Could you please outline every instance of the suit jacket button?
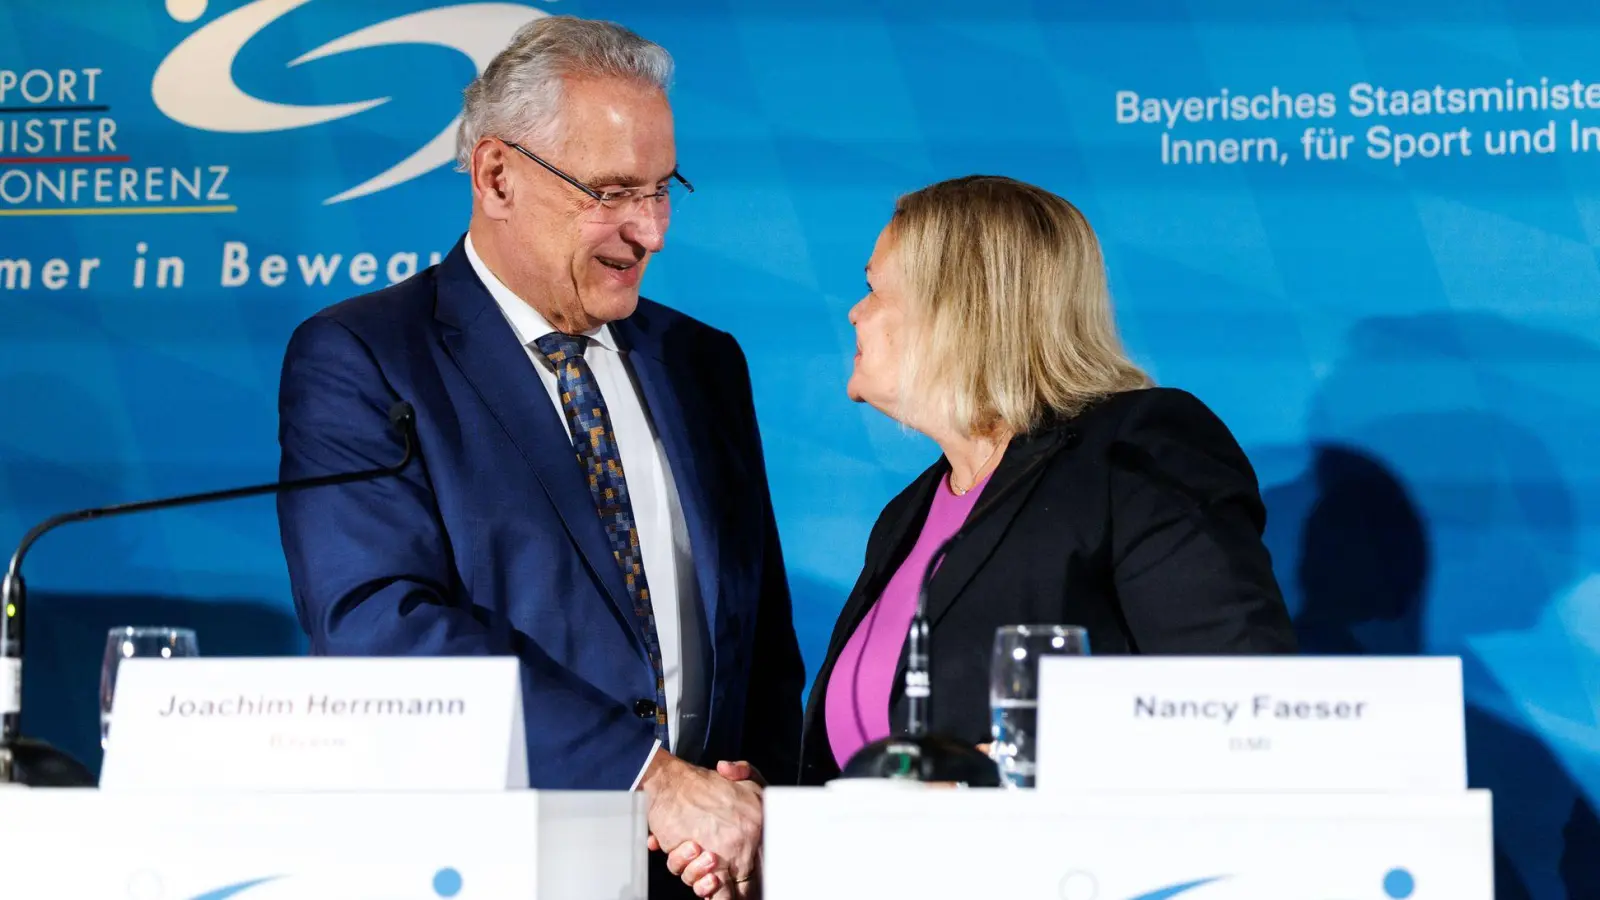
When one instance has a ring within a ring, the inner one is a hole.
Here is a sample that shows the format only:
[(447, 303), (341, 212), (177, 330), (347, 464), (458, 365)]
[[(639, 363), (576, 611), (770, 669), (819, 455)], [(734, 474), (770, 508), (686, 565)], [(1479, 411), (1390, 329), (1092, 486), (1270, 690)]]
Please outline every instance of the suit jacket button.
[(653, 701), (646, 699), (638, 699), (634, 706), (634, 712), (639, 718), (653, 720), (657, 717), (657, 709), (656, 705)]

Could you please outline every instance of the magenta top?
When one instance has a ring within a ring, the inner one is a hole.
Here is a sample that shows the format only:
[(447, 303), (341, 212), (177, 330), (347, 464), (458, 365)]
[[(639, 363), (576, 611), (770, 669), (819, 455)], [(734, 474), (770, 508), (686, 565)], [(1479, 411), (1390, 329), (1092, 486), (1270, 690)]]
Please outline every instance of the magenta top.
[(890, 735), (889, 710), (892, 684), (916, 604), (917, 592), (927, 564), (938, 547), (961, 527), (979, 497), (986, 480), (961, 497), (950, 493), (947, 474), (940, 482), (917, 541), (865, 618), (860, 622), (837, 659), (826, 689), (824, 706), (827, 731), (834, 757), (841, 768), (863, 745)]

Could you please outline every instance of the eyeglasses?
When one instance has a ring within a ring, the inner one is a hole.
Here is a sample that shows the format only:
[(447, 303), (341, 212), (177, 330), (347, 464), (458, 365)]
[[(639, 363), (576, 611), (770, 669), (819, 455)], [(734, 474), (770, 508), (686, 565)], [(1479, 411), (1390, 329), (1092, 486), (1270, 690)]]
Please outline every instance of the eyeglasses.
[[(509, 146), (593, 199), (606, 213), (608, 218), (621, 218), (637, 206), (643, 206), (654, 215), (669, 215), (673, 184), (669, 182), (655, 191), (646, 192), (641, 188), (627, 188), (609, 191), (598, 191), (536, 155), (517, 143), (501, 140)], [(696, 189), (675, 169), (668, 178), (677, 180), (690, 194)]]

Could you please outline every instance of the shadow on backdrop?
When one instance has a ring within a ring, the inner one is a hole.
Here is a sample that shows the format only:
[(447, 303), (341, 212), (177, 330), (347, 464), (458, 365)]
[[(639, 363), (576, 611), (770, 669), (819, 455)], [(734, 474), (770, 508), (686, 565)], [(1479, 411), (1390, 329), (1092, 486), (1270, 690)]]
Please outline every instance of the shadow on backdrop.
[(1589, 569), (1578, 557), (1576, 508), (1556, 455), (1535, 433), (1571, 440), (1600, 436), (1600, 423), (1582, 407), (1523, 391), (1524, 406), (1496, 400), (1517, 396), (1515, 377), (1494, 371), (1497, 359), (1511, 369), (1532, 360), (1581, 358), (1600, 366), (1600, 351), (1565, 336), (1538, 333), (1492, 317), (1451, 315), (1365, 321), (1352, 332), (1350, 350), (1324, 382), (1311, 414), (1312, 455), (1304, 473), (1264, 492), (1272, 522), (1267, 538), (1306, 654), (1460, 654), (1464, 665), (1469, 783), (1493, 792), (1497, 899), (1600, 897), (1600, 833), (1592, 804), (1564, 764), (1516, 711), (1522, 698), (1513, 697), (1468, 644), (1473, 636), (1532, 631), (1549, 604)]
[(92, 772), (98, 772), (101, 760), (98, 693), (102, 658), (108, 629), (126, 624), (194, 628), (202, 657), (299, 655), (305, 652), (305, 641), (291, 610), (252, 600), (65, 594), (30, 591), (23, 726), (26, 735), (49, 742), (83, 763)]
[(794, 624), (799, 645), (804, 657), (806, 676), (802, 699), (804, 704), (820, 667), (839, 614), (850, 589), (850, 584), (840, 585), (826, 581), (790, 566), (788, 575)]

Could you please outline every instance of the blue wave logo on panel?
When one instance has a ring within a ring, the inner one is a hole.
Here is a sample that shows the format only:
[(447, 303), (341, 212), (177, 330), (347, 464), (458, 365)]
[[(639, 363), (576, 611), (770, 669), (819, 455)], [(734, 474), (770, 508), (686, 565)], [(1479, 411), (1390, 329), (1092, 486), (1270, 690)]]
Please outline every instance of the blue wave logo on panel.
[[(220, 887), (199, 895), (186, 900), (227, 900), (258, 886), (280, 880), (286, 876), (273, 876), (244, 881)], [(464, 884), (461, 874), (454, 868), (446, 867), (437, 871), (433, 877), (431, 885), (433, 896), (441, 898), (452, 898), (459, 894)]]
[[(1389, 900), (1405, 900), (1413, 895), (1416, 886), (1415, 879), (1407, 869), (1397, 867), (1385, 873), (1382, 883), (1383, 897)], [(1165, 886), (1127, 899), (1130, 900), (1170, 900), (1195, 889), (1223, 880), (1228, 876), (1214, 876)], [(1064, 887), (1063, 894), (1073, 893), (1072, 900), (1095, 900), (1092, 883), (1087, 891), (1070, 891)]]
[(1217, 876), (1168, 886), (1128, 899), (1131, 900), (1166, 900), (1193, 889), (1221, 880), (1225, 876)]
[[(281, 103), (251, 95), (234, 82), (234, 60), (254, 37), (284, 16), (313, 0), (254, 0), (220, 16), (189, 35), (164, 58), (153, 77), (151, 89), (155, 105), (171, 120), (204, 131), (240, 134), (278, 132), (313, 126), (353, 116), (390, 101), (390, 97), (355, 99), (342, 103), (309, 105)], [(471, 58), (479, 75), (516, 29), (548, 12), (512, 3), (479, 2), (431, 8), (385, 20), (327, 42), (285, 63), (286, 68), (352, 51), (401, 44), (428, 44), (454, 49)], [(332, 204), (385, 190), (425, 174), (453, 160), (457, 117), (426, 144), (381, 173), (323, 201)], [(166, 0), (168, 13), (179, 22), (195, 22), (205, 13), (209, 0)]]

